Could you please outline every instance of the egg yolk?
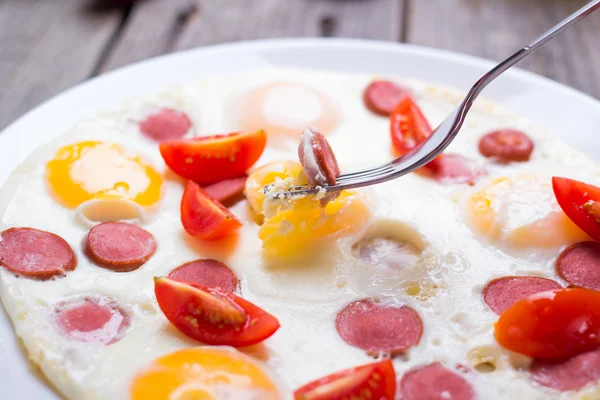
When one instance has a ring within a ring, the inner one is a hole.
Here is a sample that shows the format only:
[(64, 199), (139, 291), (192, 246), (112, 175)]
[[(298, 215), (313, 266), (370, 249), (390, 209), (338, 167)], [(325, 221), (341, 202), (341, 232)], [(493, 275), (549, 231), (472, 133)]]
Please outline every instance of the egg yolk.
[(132, 381), (130, 392), (132, 400), (215, 400), (227, 398), (243, 400), (247, 399), (276, 400), (281, 399), (276, 386), (267, 374), (252, 358), (236, 350), (222, 347), (197, 347), (184, 349), (168, 354), (157, 359), (148, 367), (137, 374)]
[(546, 248), (552, 248), (587, 239), (587, 235), (583, 232), (566, 216), (557, 203), (552, 190), (550, 179), (545, 179), (532, 175), (521, 175), (514, 178), (501, 177), (495, 180), (485, 187), (473, 194), (468, 201), (469, 216), (471, 224), (475, 231), (485, 236), (492, 241), (502, 241), (515, 248), (527, 248), (531, 247)]
[(314, 195), (292, 200), (267, 200), (262, 190), (265, 185), (273, 184), (287, 186), (306, 184), (306, 180), (300, 164), (289, 161), (268, 164), (249, 175), (246, 186), (246, 195), (254, 212), (265, 219), (259, 232), (259, 237), (263, 243), (263, 254), (268, 257), (278, 258), (295, 257), (311, 253), (306, 251), (315, 249), (322, 244), (324, 239), (334, 239), (356, 231), (365, 226), (371, 215), (371, 211), (364, 197), (355, 191), (342, 191), (340, 196), (323, 207)]
[(240, 112), (240, 128), (245, 131), (264, 130), (270, 134), (280, 135), (297, 139), (307, 126), (314, 126), (321, 132), (328, 133), (334, 130), (339, 124), (339, 113), (326, 96), (307, 85), (289, 82), (277, 82), (255, 89), (246, 96), (241, 105)]
[(255, 170), (249, 177), (246, 182), (245, 195), (252, 210), (259, 221), (263, 220), (263, 205), (266, 197), (263, 188), (267, 185), (274, 183), (278, 180), (281, 181), (288, 179), (307, 184), (306, 178), (304, 176), (302, 168), (299, 163), (290, 161), (280, 161), (267, 164)]
[(94, 141), (87, 141), (66, 146), (58, 150), (54, 158), (47, 163), (47, 180), (53, 192), (63, 204), (70, 208), (74, 208), (91, 199), (127, 199), (143, 206), (150, 206), (160, 198), (162, 180), (161, 175), (150, 166), (144, 163), (139, 157), (126, 154), (123, 148), (115, 144), (110, 144)]

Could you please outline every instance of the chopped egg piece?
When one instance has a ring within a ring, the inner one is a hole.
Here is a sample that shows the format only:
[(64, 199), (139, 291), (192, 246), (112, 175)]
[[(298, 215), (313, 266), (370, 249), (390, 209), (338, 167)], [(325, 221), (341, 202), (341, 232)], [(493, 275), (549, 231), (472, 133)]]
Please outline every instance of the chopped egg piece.
[[(254, 171), (249, 177), (246, 182), (245, 195), (253, 212), (261, 219), (265, 213), (263, 209), (266, 195), (263, 190), (266, 185), (273, 185), (271, 192), (285, 191), (289, 187), (291, 182), (306, 183), (306, 178), (305, 178), (300, 164), (292, 161), (277, 161), (262, 166)], [(271, 205), (272, 202), (265, 202)]]
[(265, 219), (258, 235), (263, 242), (263, 254), (268, 257), (295, 257), (303, 254), (307, 254), (306, 250), (313, 249), (323, 245), (323, 239), (335, 239), (356, 231), (365, 226), (372, 214), (366, 199), (363, 195), (355, 191), (342, 191), (340, 196), (323, 207), (315, 196), (290, 199), (267, 199), (262, 191), (265, 185), (275, 183), (271, 190), (276, 191), (285, 190), (294, 185), (305, 184), (305, 178), (299, 163), (287, 161), (268, 164), (249, 176), (246, 186), (246, 192), (253, 210)]

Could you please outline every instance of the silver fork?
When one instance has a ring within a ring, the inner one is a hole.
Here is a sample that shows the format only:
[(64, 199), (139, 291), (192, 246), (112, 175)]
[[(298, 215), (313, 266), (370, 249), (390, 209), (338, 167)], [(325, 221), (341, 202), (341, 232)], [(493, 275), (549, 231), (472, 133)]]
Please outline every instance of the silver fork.
[(531, 43), (522, 48), (495, 67), (478, 80), (470, 90), (460, 105), (439, 125), (428, 139), (412, 151), (376, 168), (340, 175), (335, 185), (318, 188), (306, 186), (294, 186), (289, 191), (273, 192), (270, 185), (264, 188), (264, 192), (272, 197), (294, 197), (315, 194), (323, 190), (331, 192), (377, 184), (398, 178), (423, 166), (442, 153), (457, 135), (474, 101), (487, 85), (511, 67), (535, 51), (562, 32), (593, 12), (600, 8), (600, 0), (594, 0), (589, 3), (550, 29)]

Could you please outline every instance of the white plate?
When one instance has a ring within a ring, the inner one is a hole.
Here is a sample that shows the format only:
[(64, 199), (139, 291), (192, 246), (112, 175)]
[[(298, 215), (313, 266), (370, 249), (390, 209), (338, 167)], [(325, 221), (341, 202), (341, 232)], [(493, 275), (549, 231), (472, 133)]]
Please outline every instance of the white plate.
[[(325, 39), (294, 39), (238, 43), (202, 48), (162, 57), (130, 66), (102, 76), (80, 85), (41, 105), (18, 120), (0, 134), (0, 185), (4, 182), (12, 170), (35, 148), (65, 132), (79, 120), (100, 110), (118, 107), (123, 99), (151, 93), (168, 86), (211, 76), (224, 75), (272, 65), (301, 67), (354, 72), (365, 72), (413, 77), (434, 83), (441, 83), (467, 90), (479, 77), (493, 66), (492, 62), (464, 55), (409, 45), (357, 40)], [(519, 70), (511, 70), (484, 91), (485, 96), (540, 124), (576, 148), (595, 158), (600, 154), (600, 142), (597, 138), (600, 125), (600, 102), (572, 89), (542, 77)], [(11, 325), (3, 311), (0, 316), (0, 399), (54, 399), (58, 396), (35, 375), (18, 345)]]

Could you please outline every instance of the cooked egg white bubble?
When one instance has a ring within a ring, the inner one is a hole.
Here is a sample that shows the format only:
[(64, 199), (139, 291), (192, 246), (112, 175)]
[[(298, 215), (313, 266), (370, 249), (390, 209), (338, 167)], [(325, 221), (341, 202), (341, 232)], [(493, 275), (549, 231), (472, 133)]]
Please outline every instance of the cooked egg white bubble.
[[(116, 111), (105, 112), (79, 123), (72, 131), (35, 151), (16, 169), (0, 191), (0, 231), (13, 226), (29, 226), (58, 234), (70, 244), (78, 257), (78, 267), (65, 277), (45, 282), (16, 277), (0, 267), (2, 301), (31, 360), (68, 399), (127, 399), (131, 378), (158, 357), (183, 348), (199, 345), (173, 328), (158, 308), (153, 289), (153, 277), (166, 275), (174, 268), (193, 259), (212, 258), (225, 262), (240, 277), (242, 296), (278, 317), (282, 328), (264, 343), (242, 350), (272, 370), (273, 379), (288, 391), (331, 372), (373, 361), (361, 350), (347, 345), (337, 334), (334, 323), (337, 312), (348, 303), (362, 298), (381, 296), (415, 308), (425, 323), (421, 343), (393, 360), (398, 377), (415, 366), (439, 360), (450, 367), (460, 363), (474, 369), (480, 359), (495, 365), (494, 372), (472, 372), (467, 378), (482, 399), (524, 398), (541, 399), (583, 398), (598, 387), (562, 394), (535, 386), (519, 368), (529, 361), (500, 349), (493, 337), (493, 324), (498, 317), (482, 302), (481, 291), (488, 281), (501, 276), (526, 274), (556, 279), (552, 263), (561, 249), (584, 236), (579, 233), (546, 246), (519, 245), (518, 239), (508, 240), (511, 230), (544, 220), (553, 207), (553, 196), (515, 196), (501, 192), (494, 198), (496, 214), (490, 214), (496, 234), (482, 231), (471, 205), (473, 196), (501, 177), (510, 181), (526, 173), (548, 183), (553, 174), (599, 184), (600, 171), (593, 161), (524, 119), (484, 100), (478, 101), (467, 118), (463, 130), (446, 152), (458, 153), (485, 165), (489, 173), (474, 185), (444, 185), (415, 174), (364, 190), (374, 216), (365, 228), (329, 244), (325, 254), (299, 264), (262, 260), (257, 225), (245, 201), (230, 209), (245, 224), (237, 237), (210, 244), (188, 236), (180, 224), (179, 206), (184, 182), (166, 169), (155, 143), (141, 136), (133, 122), (149, 107), (169, 106), (188, 113), (195, 126), (190, 135), (200, 136), (239, 130), (246, 94), (265, 85), (284, 82), (302, 83), (318, 91), (327, 100), (326, 107), (339, 113), (334, 130), (325, 133), (344, 172), (378, 165), (392, 158), (388, 119), (371, 114), (362, 103), (362, 91), (375, 76), (288, 69), (268, 69), (192, 83), (147, 98), (131, 100)], [(123, 207), (113, 207), (100, 200), (87, 211), (63, 206), (49, 190), (45, 166), (61, 147), (90, 140), (117, 145), (142, 159), (162, 176), (160, 200), (148, 206), (122, 200)], [(89, 294), (109, 296), (131, 315), (131, 326), (122, 339), (108, 346), (77, 342), (64, 337), (53, 325), (51, 307), (70, 297)], [(133, 220), (156, 237), (157, 251), (149, 261), (135, 272), (119, 273), (93, 265), (82, 252), (82, 242), (90, 227), (99, 221), (116, 218)], [(537, 145), (528, 163), (493, 164), (477, 152), (478, 138), (490, 130), (509, 127), (524, 130)], [(409, 89), (434, 127), (461, 101), (463, 93), (437, 85), (414, 80), (396, 79)], [(296, 160), (299, 135), (319, 115), (313, 103), (309, 111), (272, 117), (287, 127), (298, 123), (298, 138), (268, 131), (270, 144), (255, 167), (277, 160)], [(399, 258), (403, 265), (392, 267), (380, 265)], [(547, 220), (544, 229), (559, 229)]]

